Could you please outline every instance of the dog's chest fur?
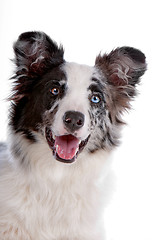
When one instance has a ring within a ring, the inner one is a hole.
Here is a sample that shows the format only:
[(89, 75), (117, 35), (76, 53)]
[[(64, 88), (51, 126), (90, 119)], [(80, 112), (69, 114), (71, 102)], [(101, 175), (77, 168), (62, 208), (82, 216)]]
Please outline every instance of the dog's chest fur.
[[(42, 162), (45, 160), (40, 158), (42, 153), (40, 150), (39, 154), (32, 153), (37, 158), (39, 158), (39, 163), (35, 168), (31, 168), (34, 172), (34, 178), (31, 173), (28, 176), (23, 172), (14, 171), (7, 167), (9, 179), (4, 178), (3, 180), (7, 190), (9, 199), (4, 210), (4, 202), (2, 210), (0, 207), (0, 211), (9, 211), (3, 213), (6, 215), (10, 214), (10, 220), (13, 227), (17, 225), (15, 221), (12, 223), (12, 215), (14, 220), (16, 214), (18, 223), (22, 220), (24, 234), (28, 234), (33, 239), (43, 240), (54, 239), (58, 240), (73, 239), (101, 239), (100, 236), (104, 234), (102, 220), (103, 208), (105, 200), (105, 184), (107, 180), (107, 174), (110, 162), (105, 160), (106, 153), (103, 151), (91, 159), (86, 155), (79, 159), (81, 161), (64, 168), (62, 163), (53, 163), (49, 171), (49, 168), (44, 171), (45, 163)], [(44, 154), (46, 146), (42, 144), (39, 149), (41, 149)], [(48, 154), (46, 156), (48, 162), (52, 156)], [(2, 194), (1, 196), (0, 202), (4, 200)], [(8, 219), (6, 219), (6, 224), (8, 224)], [(13, 182), (15, 183), (13, 189)]]

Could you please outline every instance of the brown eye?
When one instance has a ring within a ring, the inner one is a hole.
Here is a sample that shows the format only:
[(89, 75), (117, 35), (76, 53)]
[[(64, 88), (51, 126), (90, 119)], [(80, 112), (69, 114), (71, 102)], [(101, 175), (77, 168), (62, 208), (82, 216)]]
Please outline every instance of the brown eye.
[(53, 95), (56, 96), (59, 94), (59, 89), (58, 88), (54, 88), (50, 90)]

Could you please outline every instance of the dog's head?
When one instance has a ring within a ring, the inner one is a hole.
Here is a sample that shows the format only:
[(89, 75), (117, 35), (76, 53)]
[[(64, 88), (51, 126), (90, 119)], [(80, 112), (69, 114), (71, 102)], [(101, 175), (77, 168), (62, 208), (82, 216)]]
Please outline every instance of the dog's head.
[(62, 46), (59, 46), (54, 42), (45, 34), (41, 32), (28, 32), (22, 34), (14, 45), (16, 70), (13, 94), (11, 98), (12, 102), (11, 120), (10, 123), (14, 132), (23, 134), (25, 138), (33, 143), (37, 141), (35, 132), (39, 132), (43, 136), (54, 156), (58, 160), (67, 163), (72, 163), (83, 150), (92, 153), (100, 149), (111, 149), (119, 143), (119, 129), (123, 122), (120, 116), (124, 110), (130, 107), (130, 102), (136, 94), (136, 84), (139, 83), (139, 79), (144, 73), (146, 69), (145, 57), (143, 53), (136, 49), (128, 47), (117, 48), (109, 54), (99, 55), (96, 59), (94, 67), (66, 62), (63, 57), (64, 53)]

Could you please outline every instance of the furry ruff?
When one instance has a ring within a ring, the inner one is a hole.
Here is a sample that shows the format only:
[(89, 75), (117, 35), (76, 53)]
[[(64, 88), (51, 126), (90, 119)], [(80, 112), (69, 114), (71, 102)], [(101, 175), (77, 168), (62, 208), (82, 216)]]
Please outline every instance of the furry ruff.
[(109, 156), (114, 148), (119, 145), (120, 129), (124, 122), (121, 116), (123, 112), (130, 107), (130, 101), (136, 96), (136, 86), (146, 69), (145, 55), (140, 51), (130, 47), (123, 47), (115, 49), (111, 53), (97, 56), (94, 67), (66, 62), (63, 57), (64, 53), (63, 47), (59, 46), (44, 33), (40, 32), (28, 32), (20, 35), (14, 46), (16, 68), (12, 92), (9, 119), (9, 131), (8, 144), (0, 144), (0, 240), (105, 240), (105, 233), (103, 223), (103, 210), (107, 200), (106, 185), (108, 181), (110, 161)]

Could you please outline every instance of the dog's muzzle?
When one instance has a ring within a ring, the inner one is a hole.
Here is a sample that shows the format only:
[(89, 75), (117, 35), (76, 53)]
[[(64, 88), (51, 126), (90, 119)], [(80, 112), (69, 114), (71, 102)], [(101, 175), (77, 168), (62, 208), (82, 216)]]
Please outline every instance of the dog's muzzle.
[(64, 114), (63, 118), (63, 122), (64, 126), (69, 134), (62, 135), (53, 137), (52, 130), (48, 127), (46, 127), (45, 135), (49, 146), (52, 150), (56, 160), (66, 163), (71, 163), (75, 161), (79, 153), (83, 150), (87, 143), (89, 139), (90, 135), (84, 140), (82, 140), (76, 137), (74, 133), (80, 129), (84, 124), (84, 120), (85, 118), (83, 114), (79, 112), (75, 111), (68, 111)]

